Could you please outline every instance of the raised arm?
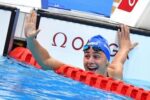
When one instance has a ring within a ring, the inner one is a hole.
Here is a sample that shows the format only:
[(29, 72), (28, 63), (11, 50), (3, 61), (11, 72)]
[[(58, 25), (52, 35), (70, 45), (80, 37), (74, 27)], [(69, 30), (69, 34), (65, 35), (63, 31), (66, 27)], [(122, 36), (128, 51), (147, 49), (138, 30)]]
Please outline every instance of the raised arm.
[(24, 30), (27, 42), (27, 47), (29, 48), (32, 53), (34, 57), (37, 61), (42, 67), (42, 68), (46, 70), (49, 69), (54, 69), (54, 70), (63, 65), (65, 64), (57, 60), (50, 56), (46, 49), (42, 47), (39, 43), (35, 38), (37, 34), (38, 34), (40, 30), (36, 30), (36, 23), (37, 15), (35, 11), (32, 11), (30, 15), (26, 17), (25, 26)]
[(121, 25), (120, 28), (121, 26), (121, 31), (119, 28), (117, 33), (118, 35), (119, 51), (118, 51), (109, 67), (108, 68), (108, 72), (109, 76), (117, 79), (122, 79), (123, 73), (123, 65), (127, 58), (129, 51), (133, 49), (137, 44), (138, 43), (133, 43), (133, 45), (130, 39), (130, 36), (129, 27), (125, 25)]

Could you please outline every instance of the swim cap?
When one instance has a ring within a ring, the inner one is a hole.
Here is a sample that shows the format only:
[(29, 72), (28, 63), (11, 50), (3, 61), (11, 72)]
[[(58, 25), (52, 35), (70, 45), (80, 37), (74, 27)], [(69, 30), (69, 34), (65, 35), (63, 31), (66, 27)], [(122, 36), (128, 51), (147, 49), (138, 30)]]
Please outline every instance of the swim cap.
[(104, 54), (105, 54), (108, 61), (110, 60), (110, 50), (107, 40), (105, 39), (100, 35), (95, 35), (97, 36), (93, 36), (87, 43), (83, 48), (83, 51), (85, 51), (89, 49), (91, 45), (94, 50), (98, 50), (104, 52)]

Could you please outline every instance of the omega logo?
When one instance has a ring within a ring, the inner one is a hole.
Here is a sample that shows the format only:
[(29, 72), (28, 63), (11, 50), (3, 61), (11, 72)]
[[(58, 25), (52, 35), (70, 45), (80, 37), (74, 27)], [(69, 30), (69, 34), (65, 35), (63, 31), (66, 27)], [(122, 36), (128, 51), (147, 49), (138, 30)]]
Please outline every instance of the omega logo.
[[(71, 44), (73, 49), (76, 50), (82, 50), (82, 46), (83, 47), (85, 43), (87, 43), (87, 41), (85, 42), (83, 38), (78, 36), (79, 37), (76, 37), (73, 39)], [(68, 39), (66, 34), (62, 32), (58, 32), (56, 33), (55, 33), (53, 37), (53, 41), (52, 46), (59, 46), (57, 45), (57, 41), (56, 37), (58, 36), (58, 38), (60, 34), (61, 35), (63, 36), (63, 43), (62, 41), (61, 45), (58, 45), (62, 48), (66, 48), (67, 45), (66, 44)], [(114, 57), (117, 53), (119, 49), (119, 48), (118, 44), (114, 43), (110, 43), (112, 44), (109, 44), (109, 47), (111, 51), (111, 57)], [(75, 42), (79, 42), (80, 40), (80, 45), (77, 46), (75, 43)]]

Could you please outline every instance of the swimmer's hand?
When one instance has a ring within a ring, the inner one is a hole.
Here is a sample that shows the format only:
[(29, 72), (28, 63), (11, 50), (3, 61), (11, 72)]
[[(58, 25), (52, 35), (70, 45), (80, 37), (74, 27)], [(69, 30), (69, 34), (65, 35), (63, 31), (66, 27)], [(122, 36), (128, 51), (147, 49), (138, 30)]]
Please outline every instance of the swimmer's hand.
[(133, 43), (132, 42), (130, 38), (130, 31), (128, 26), (126, 25), (121, 25), (121, 27), (120, 25), (121, 29), (122, 30), (118, 29), (118, 39), (120, 50), (121, 50), (129, 52), (130, 51), (138, 45), (138, 43), (137, 42)]
[(37, 31), (36, 26), (37, 15), (36, 12), (33, 10), (32, 10), (30, 15), (26, 16), (25, 24), (24, 33), (25, 31), (25, 36), (28, 38), (34, 38), (36, 36), (38, 36), (36, 35), (40, 32), (39, 28)]

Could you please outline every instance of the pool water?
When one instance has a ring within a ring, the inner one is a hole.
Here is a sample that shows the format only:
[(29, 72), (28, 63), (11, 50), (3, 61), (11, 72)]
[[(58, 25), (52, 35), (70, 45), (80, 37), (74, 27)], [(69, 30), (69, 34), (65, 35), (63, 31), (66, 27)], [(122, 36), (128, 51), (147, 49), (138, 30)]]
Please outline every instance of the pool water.
[(0, 56), (0, 100), (23, 100), (21, 99), (30, 100), (130, 100), (132, 99), (119, 95), (115, 94), (102, 90), (93, 88), (84, 84), (80, 82), (78, 82), (68, 78), (66, 78), (57, 74), (50, 70), (48, 71), (41, 70), (37, 69), (32, 66), (28, 65), (24, 63), (19, 62), (11, 58), (5, 57)]

